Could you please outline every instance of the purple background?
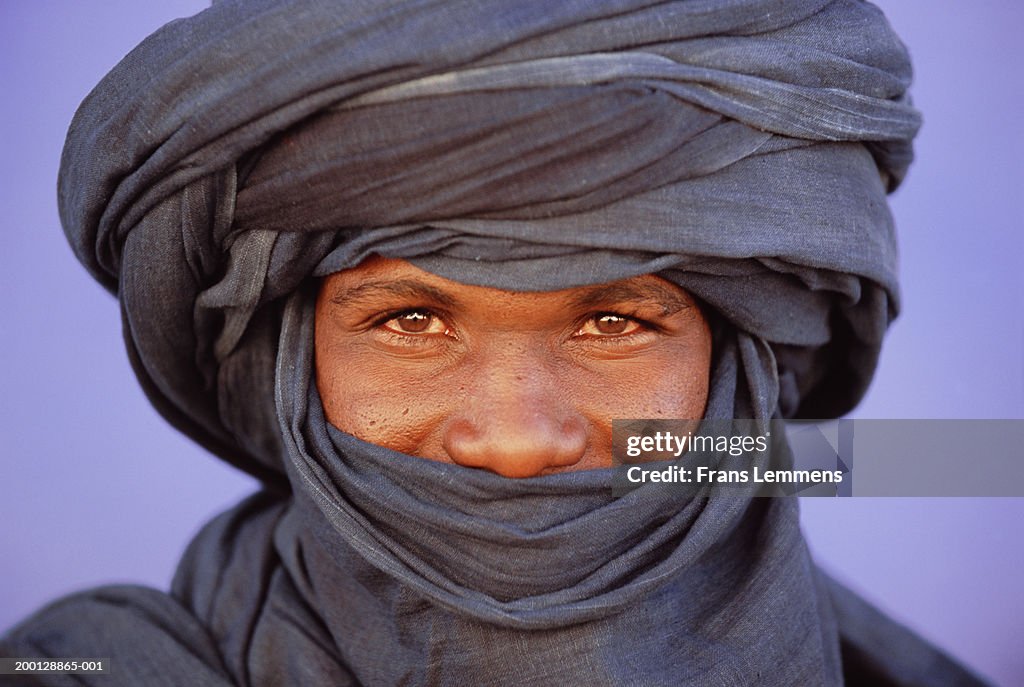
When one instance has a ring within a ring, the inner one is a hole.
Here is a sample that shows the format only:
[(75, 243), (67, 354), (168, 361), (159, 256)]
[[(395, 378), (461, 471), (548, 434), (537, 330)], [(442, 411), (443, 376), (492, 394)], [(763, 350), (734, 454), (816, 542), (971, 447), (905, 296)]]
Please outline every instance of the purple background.
[[(105, 72), (143, 37), (169, 19), (202, 9), (200, 0), (73, 2), (9, 0), (0, 4), (0, 67), (4, 92), (0, 189), (5, 217), (0, 280), (5, 305), (0, 378), (0, 629), (49, 600), (82, 587), (113, 582), (136, 582), (166, 588), (183, 546), (202, 523), (252, 489), (252, 482), (208, 456), (165, 424), (147, 404), (126, 362), (116, 302), (87, 276), (64, 243), (55, 207), (55, 178), (64, 132), (78, 103)], [(1024, 5), (1011, 0), (967, 4), (954, 0), (926, 3), (880, 2), (914, 56), (917, 74), (914, 98), (926, 115), (915, 168), (892, 202), (901, 234), (904, 312), (892, 330), (876, 381), (856, 417), (1024, 418), (1024, 242), (1021, 238), (1024, 193), (1020, 30), (1024, 22)], [(1020, 528), (1024, 518), (1024, 499), (852, 499), (803, 501), (804, 524), (812, 548), (823, 565), (904, 622), (1000, 684), (1024, 684), (1024, 595), (1018, 577), (1024, 566)]]

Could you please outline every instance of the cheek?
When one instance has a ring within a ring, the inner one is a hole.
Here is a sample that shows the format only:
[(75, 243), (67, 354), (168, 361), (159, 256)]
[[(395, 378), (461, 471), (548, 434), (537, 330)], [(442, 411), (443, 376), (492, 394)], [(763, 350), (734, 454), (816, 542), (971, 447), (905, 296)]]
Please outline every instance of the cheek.
[(566, 388), (572, 389), (573, 402), (588, 418), (593, 431), (594, 450), (610, 452), (613, 419), (701, 419), (704, 414), (708, 396), (711, 352), (709, 338), (662, 347), (648, 356), (633, 360), (607, 363), (566, 379)]
[(422, 455), (421, 447), (426, 437), (435, 432), (446, 413), (445, 403), (438, 403), (437, 399), (451, 399), (459, 390), (444, 388), (444, 376), (429, 374), (401, 363), (382, 364), (380, 353), (358, 343), (335, 342), (327, 343), (318, 336), (316, 346), (316, 381), (327, 419), (330, 424), (363, 440), (411, 455)]
[(648, 396), (646, 417), (659, 418), (699, 419), (703, 417), (707, 402), (709, 384), (710, 356), (701, 355), (681, 363), (677, 361), (665, 361), (666, 365), (662, 372), (651, 374), (645, 387)]

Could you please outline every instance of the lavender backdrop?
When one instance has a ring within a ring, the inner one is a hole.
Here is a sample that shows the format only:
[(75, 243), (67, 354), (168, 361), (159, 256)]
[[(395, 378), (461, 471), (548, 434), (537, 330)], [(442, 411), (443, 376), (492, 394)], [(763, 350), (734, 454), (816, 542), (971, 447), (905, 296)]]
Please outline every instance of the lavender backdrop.
[[(75, 262), (60, 232), (55, 205), (55, 178), (63, 136), (75, 108), (95, 82), (144, 36), (168, 20), (201, 10), (202, 0), (73, 2), (53, 0), (1, 0), (0, 5), (0, 73), (2, 77), (0, 192), (7, 224), (0, 240), (0, 290), (5, 300), (0, 349), (0, 628), (5, 628), (47, 600), (82, 587), (113, 582), (136, 582), (166, 588), (183, 546), (201, 523), (254, 488), (252, 482), (216, 461), (169, 428), (147, 405), (123, 354), (117, 305)], [(914, 98), (926, 115), (917, 164), (893, 203), (901, 233), (905, 312), (892, 331), (875, 384), (857, 417), (1024, 418), (1024, 239), (1024, 178), (1019, 31), (1024, 22), (1024, 5), (1012, 0), (912, 2), (887, 0), (880, 3), (911, 50), (918, 71)], [(904, 622), (1001, 685), (1024, 683), (1024, 596), (1018, 578), (1024, 562), (1020, 524), (1024, 519), (1024, 499), (858, 499), (803, 501), (805, 530), (818, 559), (829, 569)]]

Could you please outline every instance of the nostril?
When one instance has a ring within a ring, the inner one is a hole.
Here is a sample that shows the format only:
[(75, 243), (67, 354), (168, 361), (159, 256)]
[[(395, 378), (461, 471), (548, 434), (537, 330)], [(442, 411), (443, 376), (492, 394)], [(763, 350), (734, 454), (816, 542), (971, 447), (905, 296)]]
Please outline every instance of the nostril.
[(451, 421), (445, 429), (442, 440), (442, 447), (454, 463), (468, 467), (486, 469), (504, 476), (518, 478), (536, 476), (551, 468), (565, 468), (579, 463), (583, 458), (587, 446), (586, 426), (582, 419), (572, 417), (559, 420), (535, 412), (520, 414), (516, 417), (463, 417)]

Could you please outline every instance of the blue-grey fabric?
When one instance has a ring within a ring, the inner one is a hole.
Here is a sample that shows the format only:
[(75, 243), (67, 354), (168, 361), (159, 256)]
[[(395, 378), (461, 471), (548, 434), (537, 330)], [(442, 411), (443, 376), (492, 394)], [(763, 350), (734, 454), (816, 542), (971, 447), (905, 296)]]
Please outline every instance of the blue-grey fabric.
[(99, 590), (58, 602), (7, 634), (6, 654), (111, 656), (122, 684), (831, 685), (862, 677), (876, 684), (975, 684), (972, 676), (820, 574), (807, 554), (794, 499), (690, 497), (646, 487), (613, 499), (610, 470), (582, 471), (521, 480), (402, 455), (340, 432), (326, 422), (311, 371), (315, 279), (377, 255), (397, 257), (456, 281), (517, 290), (551, 290), (655, 272), (690, 290), (712, 310), (718, 323), (707, 418), (827, 417), (853, 407), (871, 378), (882, 337), (897, 308), (895, 235), (884, 195), (904, 178), (919, 117), (906, 98), (911, 69), (904, 49), (876, 7), (858, 1), (643, 0), (344, 2), (224, 1), (195, 17), (169, 24), (141, 44), (87, 98), (72, 123), (62, 161), (59, 194), (62, 222), (78, 257), (120, 300), (130, 358), (151, 401), (170, 421), (219, 456), (263, 479), (267, 489), (210, 523), (188, 548), (169, 595), (129, 588)]

